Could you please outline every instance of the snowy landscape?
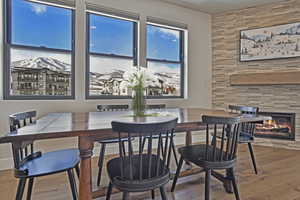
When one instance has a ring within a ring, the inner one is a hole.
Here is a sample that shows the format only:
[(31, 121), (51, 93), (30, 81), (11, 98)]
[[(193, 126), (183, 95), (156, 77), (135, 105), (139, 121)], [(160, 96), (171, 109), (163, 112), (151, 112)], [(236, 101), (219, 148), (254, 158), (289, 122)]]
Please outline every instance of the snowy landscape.
[[(131, 96), (131, 91), (129, 87), (124, 86), (124, 73), (132, 68), (133, 64), (131, 60), (111, 58), (98, 57), (91, 57), (90, 62), (91, 66), (90, 71), (90, 90), (89, 92), (91, 96), (96, 95), (112, 95)], [(26, 74), (31, 73), (33, 75), (37, 72), (33, 70), (39, 70), (46, 69), (59, 74), (64, 74), (70, 80), (67, 82), (71, 83), (71, 66), (70, 62), (71, 58), (70, 55), (60, 54), (54, 54), (50, 56), (46, 53), (20, 50), (13, 50), (12, 55), (11, 70), (16, 78), (11, 77), (12, 83), (12, 88), (18, 89), (16, 85), (21, 84), (17, 80), (17, 76), (20, 76), (20, 72), (26, 70)], [(149, 70), (153, 75), (153, 84), (147, 88), (147, 94), (153, 96), (180, 96), (180, 66), (154, 63), (148, 63)], [(18, 90), (11, 93), (19, 94)], [(34, 92), (41, 95), (42, 91), (38, 92)], [(43, 88), (39, 88), (39, 90), (43, 90)], [(31, 81), (35, 83), (35, 80)]]
[(55, 58), (49, 57), (40, 57), (36, 56), (34, 57), (29, 57), (14, 61), (11, 62), (11, 87), (10, 91), (11, 95), (37, 95), (41, 96), (45, 95), (50, 96), (67, 96), (71, 95), (71, 65)]
[[(105, 65), (98, 65), (90, 68), (95, 70), (90, 73), (90, 95), (112, 95), (131, 96), (131, 89), (127, 87), (125, 83), (126, 81), (123, 76), (126, 71), (131, 71), (132, 65), (130, 67), (130, 62), (117, 65), (115, 61), (114, 61), (109, 64)], [(157, 65), (153, 64), (148, 66), (149, 67), (149, 71), (152, 75), (153, 79), (153, 83), (147, 89), (147, 95), (154, 96), (180, 96), (180, 68), (176, 68), (165, 65)], [(108, 67), (114, 64), (115, 66)]]
[(241, 32), (240, 60), (242, 61), (261, 60), (266, 59), (283, 58), (296, 57), (300, 56), (300, 23), (295, 23), (293, 24), (289, 24), (276, 26), (265, 28), (242, 31)]

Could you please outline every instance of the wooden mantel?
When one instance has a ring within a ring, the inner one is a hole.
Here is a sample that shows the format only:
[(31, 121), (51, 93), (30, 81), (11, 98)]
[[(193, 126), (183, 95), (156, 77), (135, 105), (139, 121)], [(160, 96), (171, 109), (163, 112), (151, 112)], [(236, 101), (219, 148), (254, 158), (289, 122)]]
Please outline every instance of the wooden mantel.
[(288, 72), (274, 72), (254, 73), (246, 73), (234, 74), (230, 75), (230, 85), (234, 86), (253, 85), (299, 85), (300, 83), (300, 71), (292, 71)]

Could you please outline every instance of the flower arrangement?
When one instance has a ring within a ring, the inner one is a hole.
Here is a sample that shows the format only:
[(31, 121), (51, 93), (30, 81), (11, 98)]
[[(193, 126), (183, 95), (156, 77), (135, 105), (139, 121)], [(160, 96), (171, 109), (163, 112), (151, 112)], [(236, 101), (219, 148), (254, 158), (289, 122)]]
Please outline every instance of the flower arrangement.
[(132, 99), (133, 97), (132, 104), (132, 108), (134, 112), (134, 116), (144, 116), (145, 114), (146, 102), (145, 98), (146, 94), (146, 88), (156, 83), (157, 81), (152, 73), (146, 68), (142, 67), (138, 66), (140, 67), (133, 67), (132, 70), (126, 71), (123, 76), (124, 80), (123, 84), (126, 84), (127, 87), (132, 89)]

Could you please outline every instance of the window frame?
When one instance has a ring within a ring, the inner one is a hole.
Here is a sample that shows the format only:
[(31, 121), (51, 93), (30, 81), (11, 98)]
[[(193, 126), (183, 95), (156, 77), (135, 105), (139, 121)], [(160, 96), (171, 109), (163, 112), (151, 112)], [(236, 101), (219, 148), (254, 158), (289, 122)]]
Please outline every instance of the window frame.
[[(85, 93), (86, 99), (129, 99), (133, 97), (129, 96), (107, 95), (90, 95), (90, 57), (91, 55), (112, 58), (116, 58), (131, 59), (133, 60), (133, 64), (135, 67), (138, 63), (138, 21), (134, 20), (132, 20), (121, 17), (111, 15), (107, 15), (104, 13), (95, 11), (91, 11), (87, 10), (86, 13), (86, 62), (85, 83)], [(115, 54), (110, 54), (91, 52), (90, 49), (90, 14), (94, 15), (108, 17), (115, 19), (129, 21), (133, 23), (133, 55), (131, 56), (127, 56)]]
[[(4, 1), (3, 11), (4, 15), (3, 19), (4, 21), (3, 25), (4, 35), (3, 40), (4, 44), (3, 51), (4, 64), (3, 75), (3, 83), (4, 89), (3, 94), (4, 100), (65, 100), (69, 99), (74, 100), (75, 98), (75, 23), (75, 9), (71, 7), (61, 5), (48, 4), (44, 2), (38, 2), (39, 4), (61, 8), (70, 9), (71, 13), (71, 50), (63, 49), (49, 48), (41, 46), (41, 47), (26, 45), (13, 44), (11, 39), (12, 33), (12, 0)], [(65, 53), (70, 54), (71, 58), (71, 94), (67, 96), (47, 95), (11, 95), (10, 90), (11, 80), (10, 82), (11, 71), (10, 67), (11, 61), (11, 48), (26, 50), (37, 50), (35, 51), (41, 50), (41, 52), (45, 51), (50, 52)]]
[[(146, 66), (148, 69), (148, 62), (164, 63), (171, 64), (179, 64), (180, 66), (180, 95), (178, 96), (147, 96), (148, 99), (180, 99), (185, 98), (185, 30), (179, 28), (167, 26), (166, 25), (147, 22), (146, 25), (146, 29), (148, 28), (148, 24), (155, 27), (164, 28), (172, 30), (179, 31), (180, 35), (179, 36), (179, 61), (178, 61), (163, 59), (148, 58), (147, 55), (147, 51), (146, 54)], [(146, 32), (146, 45), (147, 47), (148, 40), (147, 29)]]

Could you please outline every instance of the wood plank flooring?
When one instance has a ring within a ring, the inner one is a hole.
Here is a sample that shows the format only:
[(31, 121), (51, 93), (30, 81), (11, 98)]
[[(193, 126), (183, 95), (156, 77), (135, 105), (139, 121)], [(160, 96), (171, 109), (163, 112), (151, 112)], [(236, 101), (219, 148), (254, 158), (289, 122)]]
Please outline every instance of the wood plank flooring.
[[(237, 169), (238, 180), (241, 199), (246, 200), (300, 200), (300, 151), (275, 148), (271, 147), (254, 146), (259, 171), (259, 175), (254, 174), (248, 150), (246, 145), (240, 145), (239, 150), (239, 157)], [(71, 195), (69, 187), (69, 183), (66, 174), (59, 174), (46, 177), (38, 178), (35, 182), (33, 196), (32, 200), (62, 200), (71, 199)], [(199, 174), (179, 179), (175, 193), (168, 192), (168, 196), (169, 200), (190, 200), (195, 199), (200, 200), (204, 199), (204, 174)], [(14, 199), (18, 179), (14, 179), (12, 170), (0, 171), (0, 200), (10, 200)], [(214, 179), (212, 180), (212, 200), (235, 200), (234, 195), (225, 193), (221, 183)], [(138, 193), (130, 195), (132, 200), (150, 200), (150, 192), (145, 193)], [(97, 157), (93, 161), (93, 166), (94, 188), (96, 188), (95, 184), (97, 171)], [(112, 195), (112, 200), (117, 200), (121, 199), (121, 193)], [(158, 191), (156, 191), (156, 199), (161, 199)], [(107, 181), (107, 177), (104, 177), (104, 186)], [(170, 183), (167, 187), (168, 191), (170, 190)], [(106, 199), (103, 197), (98, 200)]]

